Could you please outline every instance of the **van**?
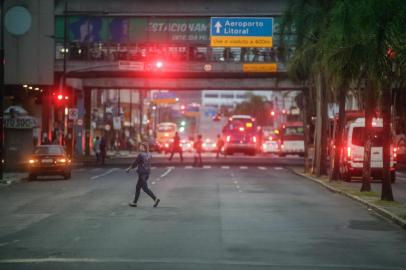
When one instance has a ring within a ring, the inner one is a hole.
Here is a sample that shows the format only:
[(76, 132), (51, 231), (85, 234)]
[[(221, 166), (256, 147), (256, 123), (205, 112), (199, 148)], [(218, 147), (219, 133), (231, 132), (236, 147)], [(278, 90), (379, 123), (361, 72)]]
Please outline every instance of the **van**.
[[(346, 181), (350, 182), (353, 176), (362, 176), (364, 156), (364, 144), (365, 122), (365, 118), (356, 118), (353, 122), (349, 122), (345, 128), (343, 142), (344, 148), (342, 149), (343, 153), (341, 156), (342, 160), (340, 163), (340, 171), (342, 178)], [(371, 166), (371, 177), (375, 179), (382, 179), (383, 173), (383, 123), (381, 118), (374, 118), (372, 125)], [(395, 162), (396, 152), (395, 154), (396, 149), (391, 146), (391, 156), (390, 165), (391, 181), (395, 183), (396, 160)]]

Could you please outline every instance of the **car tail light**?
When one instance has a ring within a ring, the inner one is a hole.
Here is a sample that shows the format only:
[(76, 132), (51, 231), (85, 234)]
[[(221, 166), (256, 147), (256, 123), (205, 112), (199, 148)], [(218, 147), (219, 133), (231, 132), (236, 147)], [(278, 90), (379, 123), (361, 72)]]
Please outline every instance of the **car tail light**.
[(282, 150), (284, 148), (284, 144), (282, 144), (280, 146)]
[(393, 149), (393, 158), (396, 159), (397, 157), (397, 153), (398, 149), (399, 148), (395, 147)]
[(252, 138), (254, 143), (258, 142), (257, 141), (257, 140), (256, 136), (252, 136), (254, 137)]
[(272, 135), (271, 137), (270, 135), (269, 140), (272, 141), (273, 139)]
[(60, 158), (62, 159), (57, 159), (57, 162), (61, 163), (65, 163), (68, 161), (64, 158)]
[(231, 137), (229, 136), (227, 136), (226, 139), (227, 142), (230, 142)]
[(242, 126), (241, 128), (240, 126), (239, 131), (243, 132), (245, 130)]
[(169, 147), (169, 144), (167, 143), (165, 143), (165, 147)]
[(347, 147), (347, 156), (350, 160), (351, 158), (351, 147)]

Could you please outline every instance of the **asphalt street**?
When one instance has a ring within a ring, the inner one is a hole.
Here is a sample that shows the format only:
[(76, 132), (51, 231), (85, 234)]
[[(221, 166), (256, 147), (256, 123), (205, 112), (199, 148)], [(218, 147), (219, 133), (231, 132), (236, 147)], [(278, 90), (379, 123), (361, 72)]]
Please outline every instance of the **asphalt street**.
[(136, 181), (136, 173), (126, 174), (120, 167), (92, 168), (81, 168), (73, 171), (73, 178), (69, 180), (46, 178), (31, 182), (23, 182), (0, 189), (0, 269), (335, 269), (406, 269), (406, 232), (388, 221), (380, 218), (367, 209), (343, 196), (330, 192), (316, 184), (294, 174), (284, 167), (272, 166), (248, 166), (207, 165), (201, 169), (187, 165), (174, 167), (154, 167), (149, 182), (150, 187), (162, 200), (158, 208), (152, 208), (153, 201), (142, 193), (138, 208), (129, 207)]

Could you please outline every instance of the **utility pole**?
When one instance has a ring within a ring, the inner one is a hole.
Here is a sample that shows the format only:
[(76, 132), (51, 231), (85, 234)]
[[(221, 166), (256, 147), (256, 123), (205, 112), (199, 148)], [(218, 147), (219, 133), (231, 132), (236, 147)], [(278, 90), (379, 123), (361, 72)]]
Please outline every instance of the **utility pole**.
[(4, 107), (4, 96), (5, 86), (4, 88), (5, 83), (4, 70), (5, 66), (4, 51), (4, 0), (1, 0), (0, 5), (1, 10), (0, 13), (1, 28), (0, 33), (1, 37), (0, 38), (0, 180), (4, 179), (3, 178), (4, 164)]

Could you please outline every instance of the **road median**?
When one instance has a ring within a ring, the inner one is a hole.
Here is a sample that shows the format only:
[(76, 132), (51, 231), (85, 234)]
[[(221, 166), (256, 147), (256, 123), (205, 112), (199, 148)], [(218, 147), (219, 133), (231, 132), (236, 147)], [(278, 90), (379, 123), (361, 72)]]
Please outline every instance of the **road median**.
[(327, 176), (317, 177), (310, 174), (304, 173), (303, 168), (290, 168), (296, 174), (319, 184), (326, 188), (332, 192), (344, 195), (345, 196), (360, 203), (376, 213), (390, 220), (401, 227), (406, 230), (406, 205), (395, 201), (391, 202), (385, 201), (380, 200), (380, 193), (372, 191), (368, 192), (360, 192), (358, 188), (352, 186), (345, 182), (339, 181), (330, 181)]

